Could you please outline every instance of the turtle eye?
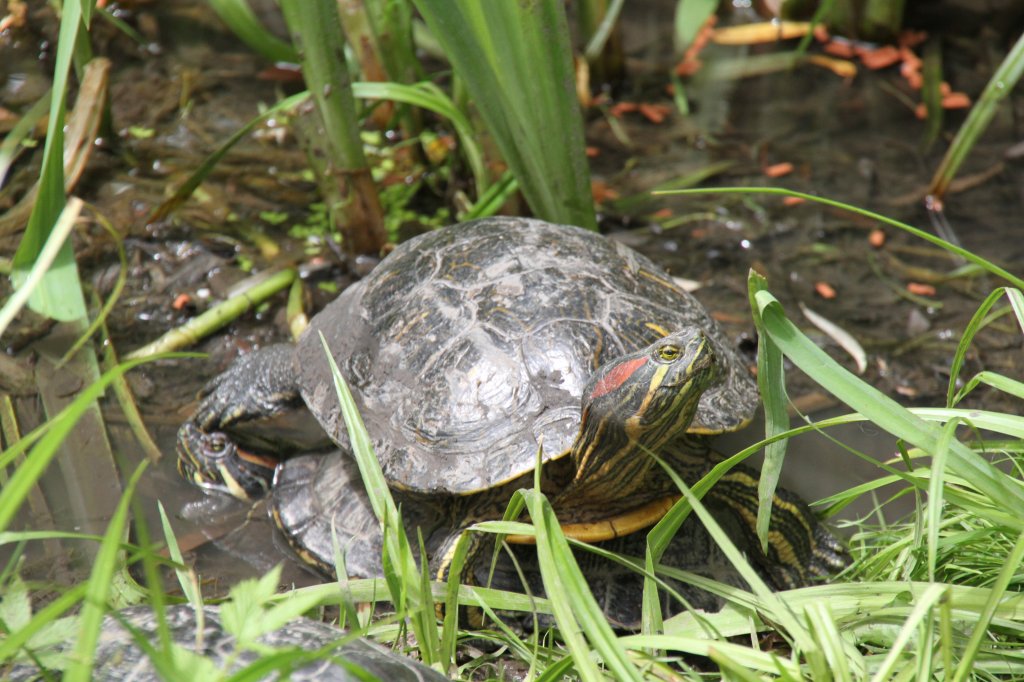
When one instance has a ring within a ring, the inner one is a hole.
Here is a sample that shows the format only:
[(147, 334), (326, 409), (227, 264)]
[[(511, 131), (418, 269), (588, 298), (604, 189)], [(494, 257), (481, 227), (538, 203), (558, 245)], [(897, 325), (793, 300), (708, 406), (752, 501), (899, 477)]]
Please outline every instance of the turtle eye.
[(209, 451), (214, 454), (221, 454), (226, 448), (226, 439), (218, 434), (216, 435), (212, 435), (209, 439), (207, 445)]
[(658, 348), (658, 355), (661, 360), (668, 362), (674, 361), (680, 357), (681, 349), (675, 345), (668, 345)]

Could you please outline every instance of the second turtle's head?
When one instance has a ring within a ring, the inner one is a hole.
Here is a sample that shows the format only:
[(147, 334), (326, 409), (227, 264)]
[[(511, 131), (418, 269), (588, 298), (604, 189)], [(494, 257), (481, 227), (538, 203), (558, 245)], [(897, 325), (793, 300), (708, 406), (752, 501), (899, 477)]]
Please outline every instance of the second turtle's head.
[(181, 426), (177, 435), (177, 467), (180, 474), (187, 480), (203, 489), (223, 492), (242, 500), (260, 499), (270, 489), (277, 462), (273, 459), (242, 450), (223, 432), (205, 432), (190, 420)]

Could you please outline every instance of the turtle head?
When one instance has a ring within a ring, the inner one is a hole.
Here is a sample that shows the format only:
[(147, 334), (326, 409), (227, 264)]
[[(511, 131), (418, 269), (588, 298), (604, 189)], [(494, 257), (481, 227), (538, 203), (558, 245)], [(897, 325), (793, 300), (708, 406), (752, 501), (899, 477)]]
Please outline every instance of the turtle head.
[(685, 433), (692, 420), (703, 392), (716, 382), (721, 374), (721, 368), (711, 343), (703, 330), (696, 328), (670, 334), (641, 350), (618, 358), (599, 368), (584, 390), (580, 431), (572, 450), (576, 472), (576, 481), (598, 489), (597, 481), (606, 478), (608, 483), (618, 480), (614, 493), (620, 495), (643, 483), (646, 471), (654, 463), (643, 451), (659, 454), (665, 444)]
[(203, 489), (223, 492), (242, 500), (252, 500), (261, 497), (270, 489), (277, 462), (273, 459), (242, 450), (224, 433), (203, 431), (191, 419), (180, 427), (177, 437), (178, 472), (187, 480)]

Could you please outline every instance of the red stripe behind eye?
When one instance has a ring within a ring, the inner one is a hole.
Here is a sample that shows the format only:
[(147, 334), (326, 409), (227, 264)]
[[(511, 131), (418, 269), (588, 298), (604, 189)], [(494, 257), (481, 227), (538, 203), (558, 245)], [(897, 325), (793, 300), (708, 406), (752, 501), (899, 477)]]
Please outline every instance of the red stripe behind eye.
[(604, 395), (617, 389), (625, 382), (641, 367), (647, 362), (647, 357), (640, 357), (623, 362), (612, 369), (603, 377), (598, 381), (590, 396), (591, 399), (595, 399)]

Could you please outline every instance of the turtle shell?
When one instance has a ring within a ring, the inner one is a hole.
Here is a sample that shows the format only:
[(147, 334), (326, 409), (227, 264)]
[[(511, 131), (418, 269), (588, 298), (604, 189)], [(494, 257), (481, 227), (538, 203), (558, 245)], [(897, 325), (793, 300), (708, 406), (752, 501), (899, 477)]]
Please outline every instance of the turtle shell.
[(467, 494), (493, 488), (533, 469), (541, 445), (545, 461), (565, 455), (579, 430), (582, 391), (596, 368), (674, 331), (699, 326), (708, 336), (724, 369), (722, 381), (704, 393), (690, 429), (694, 434), (731, 431), (750, 421), (757, 404), (757, 389), (746, 368), (714, 320), (694, 297), (677, 287), (665, 271), (629, 247), (587, 230), (530, 219), (501, 217), (478, 220), (426, 233), (399, 246), (367, 277), (351, 287), (314, 318), (295, 351), (296, 370), (304, 400), (330, 436), (344, 446), (348, 439), (320, 337), (322, 333), (354, 396), (390, 485), (427, 494)]
[[(394, 682), (444, 682), (448, 678), (418, 662), (366, 639), (352, 637), (336, 627), (306, 618), (298, 618), (258, 637), (259, 644), (275, 649), (292, 650), (300, 648), (310, 651), (330, 647), (332, 656), (302, 662), (294, 669), (275, 670), (268, 668), (262, 679), (286, 679), (295, 682), (356, 682), (368, 679), (379, 679)], [(139, 682), (156, 682), (167, 679), (138, 641), (149, 642), (159, 650), (160, 619), (147, 604), (126, 608), (104, 618), (100, 629), (91, 677), (96, 682), (114, 682), (128, 680)], [(221, 609), (205, 605), (201, 621), (190, 604), (168, 605), (164, 611), (164, 622), (174, 644), (207, 659), (225, 678), (257, 663), (260, 651), (251, 645), (243, 648), (222, 624)], [(47, 675), (35, 665), (24, 663), (5, 670), (4, 680), (60, 679), (60, 672), (52, 671)], [(64, 659), (73, 656), (74, 642), (57, 642), (51, 652), (33, 651), (37, 664), (44, 658), (43, 653), (59, 653)]]

